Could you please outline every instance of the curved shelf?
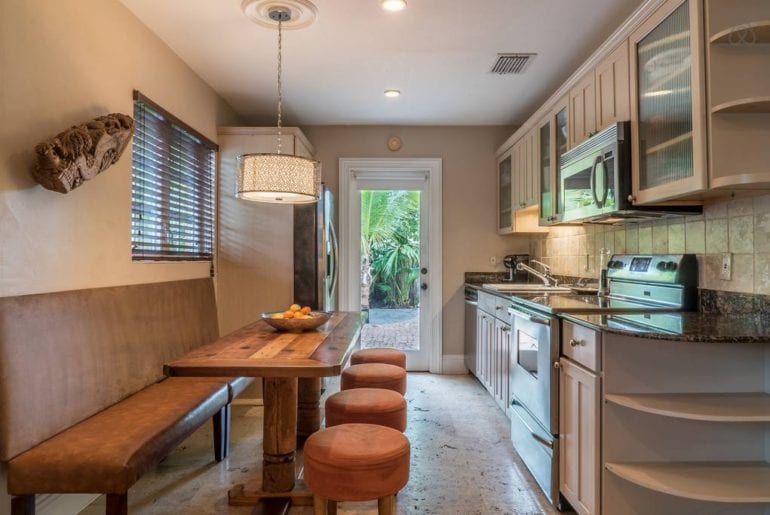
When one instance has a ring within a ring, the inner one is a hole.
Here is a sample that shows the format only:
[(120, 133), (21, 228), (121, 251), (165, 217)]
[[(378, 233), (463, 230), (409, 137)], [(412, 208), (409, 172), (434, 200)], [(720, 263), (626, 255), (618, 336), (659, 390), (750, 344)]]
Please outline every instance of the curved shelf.
[(606, 401), (639, 411), (675, 418), (703, 421), (720, 422), (770, 422), (770, 394), (762, 392), (755, 393), (711, 394), (638, 394), (630, 395), (606, 394)]
[(711, 180), (711, 186), (712, 190), (721, 189), (736, 189), (734, 190), (750, 189), (754, 190), (759, 189), (770, 189), (770, 173), (735, 173), (719, 177), (713, 177)]
[(760, 96), (758, 97), (750, 97), (736, 100), (719, 104), (712, 108), (712, 113), (734, 113), (738, 114), (753, 113), (770, 113), (770, 96)]
[(763, 462), (646, 462), (644, 463), (606, 463), (606, 469), (616, 475), (630, 482), (651, 490), (688, 499), (725, 503), (770, 503), (770, 464)]
[[(710, 38), (710, 43), (715, 44), (728, 44), (732, 43), (731, 38), (731, 34), (737, 34), (739, 38), (735, 43), (737, 46), (741, 44), (741, 40), (749, 36), (751, 39), (746, 40), (746, 44), (755, 44), (770, 43), (770, 20), (764, 20), (730, 27), (719, 32)], [(748, 32), (753, 31), (753, 38)]]

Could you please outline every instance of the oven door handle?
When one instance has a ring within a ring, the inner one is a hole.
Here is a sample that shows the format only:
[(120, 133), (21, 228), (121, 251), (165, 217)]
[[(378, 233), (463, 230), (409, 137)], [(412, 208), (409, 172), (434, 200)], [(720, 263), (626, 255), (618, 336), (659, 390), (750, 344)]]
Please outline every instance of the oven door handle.
[(531, 436), (539, 443), (551, 449), (554, 447), (553, 442), (547, 440), (541, 436), (534, 432), (531, 432)]
[(509, 308), (508, 312), (510, 315), (518, 317), (531, 322), (543, 325), (550, 326), (551, 324), (550, 320), (526, 313), (515, 309)]

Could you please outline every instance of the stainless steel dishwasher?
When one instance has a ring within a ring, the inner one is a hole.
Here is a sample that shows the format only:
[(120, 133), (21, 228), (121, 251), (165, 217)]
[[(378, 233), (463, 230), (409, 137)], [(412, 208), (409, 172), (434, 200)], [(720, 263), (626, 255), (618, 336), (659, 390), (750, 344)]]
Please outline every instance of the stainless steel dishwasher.
[(474, 289), (470, 288), (466, 288), (465, 299), (464, 330), (464, 364), (471, 374), (476, 375), (477, 334), (477, 298), (478, 292)]

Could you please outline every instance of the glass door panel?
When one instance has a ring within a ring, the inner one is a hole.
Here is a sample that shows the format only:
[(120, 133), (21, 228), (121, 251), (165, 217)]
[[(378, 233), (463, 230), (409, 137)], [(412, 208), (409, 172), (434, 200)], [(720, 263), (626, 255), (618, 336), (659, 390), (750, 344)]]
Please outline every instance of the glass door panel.
[(540, 219), (545, 222), (549, 222), (553, 214), (552, 207), (552, 190), (551, 179), (552, 175), (551, 164), (551, 127), (550, 122), (541, 127), (539, 133), (539, 140), (540, 168), (539, 172), (540, 178)]
[(646, 36), (636, 43), (639, 126), (639, 183), (641, 191), (694, 176), (693, 156), (693, 142), (692, 79), (691, 64), (692, 58), (689, 8), (689, 2), (685, 1)]
[(498, 215), (498, 231), (505, 232), (510, 232), (512, 228), (512, 159), (509, 154), (506, 158), (499, 162), (498, 167), (498, 208), (499, 206)]

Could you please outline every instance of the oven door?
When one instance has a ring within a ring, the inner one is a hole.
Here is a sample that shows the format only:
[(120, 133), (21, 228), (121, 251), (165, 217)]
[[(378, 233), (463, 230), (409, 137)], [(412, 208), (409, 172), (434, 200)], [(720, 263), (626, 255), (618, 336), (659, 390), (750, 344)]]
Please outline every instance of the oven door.
[(533, 416), (543, 428), (552, 434), (558, 434), (558, 369), (555, 365), (558, 361), (559, 324), (556, 318), (538, 313), (515, 304), (509, 311), (511, 316), (510, 391), (511, 400), (515, 400)]

